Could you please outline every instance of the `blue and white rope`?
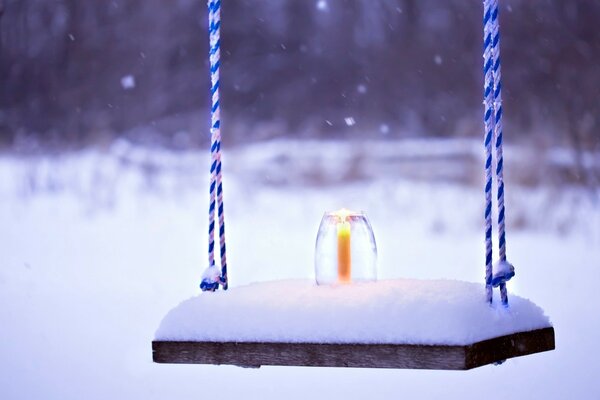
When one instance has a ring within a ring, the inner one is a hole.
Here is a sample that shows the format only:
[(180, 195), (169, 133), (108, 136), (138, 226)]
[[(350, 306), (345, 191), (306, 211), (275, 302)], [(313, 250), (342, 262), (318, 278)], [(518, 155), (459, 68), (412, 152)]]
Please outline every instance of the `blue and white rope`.
[[(486, 200), (485, 222), (486, 230), (486, 293), (488, 302), (492, 303), (492, 287), (499, 286), (502, 304), (508, 307), (508, 298), (506, 283), (514, 274), (514, 268), (506, 259), (505, 217), (503, 165), (503, 131), (502, 118), (503, 114), (501, 88), (502, 90), (500, 53), (499, 14), (498, 0), (484, 0), (484, 96), (485, 112), (484, 121), (485, 125), (486, 171), (486, 184), (485, 188)], [(497, 194), (499, 249), (499, 262), (492, 267), (491, 195), (492, 189), (491, 173), (492, 165), (491, 137), (495, 137), (496, 163), (496, 175), (498, 190)]]
[(492, 10), (491, 4), (492, 0), (484, 0), (484, 16), (483, 20), (484, 28), (484, 47), (483, 51), (484, 65), (484, 122), (485, 130), (484, 134), (485, 154), (485, 210), (484, 214), (485, 222), (485, 268), (486, 298), (489, 303), (492, 303), (493, 292), (492, 287), (492, 266), (493, 258), (492, 235), (492, 145), (494, 130), (493, 81), (492, 40), (492, 20), (491, 16)]
[[(209, 225), (209, 243), (208, 252), (209, 268), (216, 268), (214, 252), (215, 242), (215, 209), (218, 213), (219, 225), (219, 239), (221, 262), (221, 271), (217, 282), (205, 282), (204, 277), (201, 286), (202, 290), (215, 290), (220, 283), (226, 291), (228, 285), (225, 236), (221, 153), (220, 110), (219, 88), (220, 84), (219, 74), (220, 70), (220, 22), (221, 0), (208, 0), (209, 37), (210, 48), (209, 52), (211, 87), (211, 151)], [(206, 277), (216, 276), (211, 272), (203, 276)]]
[[(499, 256), (500, 262), (506, 262), (505, 214), (504, 195), (503, 164), (503, 136), (502, 113), (503, 115), (501, 88), (502, 90), (501, 75), (500, 48), (500, 39), (498, 13), (499, 15), (498, 0), (493, 0), (491, 17), (492, 21), (492, 53), (494, 88), (494, 108), (495, 112), (494, 121), (495, 125), (494, 130), (496, 140), (495, 144), (496, 152), (496, 166), (497, 190), (498, 224)], [(500, 284), (501, 301), (504, 305), (508, 305), (508, 299), (505, 281)]]

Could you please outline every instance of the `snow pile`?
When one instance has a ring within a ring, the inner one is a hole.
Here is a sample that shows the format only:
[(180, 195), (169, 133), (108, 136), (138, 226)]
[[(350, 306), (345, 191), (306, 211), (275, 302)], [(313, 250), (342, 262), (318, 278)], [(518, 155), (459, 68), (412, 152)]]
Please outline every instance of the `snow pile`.
[(511, 294), (509, 310), (499, 305), (491, 307), (485, 302), (484, 288), (480, 284), (449, 280), (424, 280), (403, 279), (336, 286), (319, 286), (307, 280), (291, 280), (252, 284), (232, 289), (227, 292), (205, 293), (185, 301), (167, 314), (156, 333), (156, 340), (185, 341), (298, 342), (443, 344), (461, 345), (521, 331), (526, 331), (552, 326), (542, 309), (526, 299)]

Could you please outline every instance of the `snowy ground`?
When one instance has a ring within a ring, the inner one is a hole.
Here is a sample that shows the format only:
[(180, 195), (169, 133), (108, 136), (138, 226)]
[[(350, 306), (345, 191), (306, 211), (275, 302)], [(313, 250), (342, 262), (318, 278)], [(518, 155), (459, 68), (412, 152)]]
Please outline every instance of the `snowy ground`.
[[(508, 254), (518, 271), (508, 290), (534, 301), (545, 309), (556, 329), (557, 350), (467, 372), (297, 368), (264, 368), (254, 370), (226, 367), (156, 365), (151, 362), (150, 342), (162, 317), (177, 303), (196, 294), (199, 277), (205, 267), (207, 190), (205, 169), (209, 159), (203, 154), (148, 151), (120, 143), (105, 151), (87, 151), (60, 158), (20, 158), (4, 155), (0, 160), (0, 399), (198, 398), (207, 395), (223, 398), (441, 398), (600, 398), (600, 351), (596, 343), (600, 330), (596, 283), (600, 281), (600, 210), (590, 192), (575, 188), (507, 186)], [(481, 175), (466, 171), (454, 156), (425, 162), (414, 174), (414, 160), (385, 161), (385, 151), (362, 152), (359, 158), (344, 159), (347, 153), (330, 142), (320, 154), (315, 144), (279, 143), (235, 149), (225, 154), (225, 196), (231, 285), (236, 286), (255, 281), (313, 277), (312, 262), (315, 234), (323, 211), (345, 207), (365, 210), (371, 218), (380, 253), (380, 278), (451, 278), (482, 281), (481, 189), (470, 184)], [(391, 173), (394, 167), (413, 166), (401, 175)], [(423, 175), (436, 162), (443, 167)], [(364, 159), (360, 170), (348, 166)], [(373, 171), (389, 168), (382, 178)], [(400, 152), (403, 147), (382, 146)]]

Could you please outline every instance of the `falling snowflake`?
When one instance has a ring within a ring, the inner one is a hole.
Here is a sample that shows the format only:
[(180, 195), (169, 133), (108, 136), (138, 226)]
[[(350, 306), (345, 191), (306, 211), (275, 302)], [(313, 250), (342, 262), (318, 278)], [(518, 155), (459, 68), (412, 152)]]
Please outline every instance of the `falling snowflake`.
[(121, 78), (120, 82), (123, 89), (128, 90), (135, 88), (135, 79), (133, 75), (126, 75)]
[(355, 125), (356, 122), (354, 118), (352, 117), (345, 117), (344, 120), (347, 126), (351, 126)]

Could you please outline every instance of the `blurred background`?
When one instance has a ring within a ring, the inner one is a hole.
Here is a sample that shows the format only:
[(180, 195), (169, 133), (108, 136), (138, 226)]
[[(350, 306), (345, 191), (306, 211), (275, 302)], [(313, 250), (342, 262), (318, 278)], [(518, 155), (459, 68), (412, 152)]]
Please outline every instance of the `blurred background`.
[[(197, 366), (158, 366), (151, 363), (150, 342), (163, 315), (178, 302), (197, 294), (200, 275), (206, 265), (209, 153), (209, 90), (207, 12), (204, 0), (0, 0), (0, 399), (195, 398), (218, 385), (219, 398), (335, 398), (396, 397), (399, 392), (415, 398), (517, 398), (600, 398), (597, 336), (600, 326), (596, 285), (600, 277), (600, 0), (500, 0), (508, 254), (518, 273), (509, 284), (510, 294), (531, 298), (548, 313), (557, 331), (557, 350), (462, 374), (432, 371), (393, 371), (263, 368), (259, 370)], [(314, 238), (323, 212), (344, 207), (367, 211), (379, 246), (379, 278), (445, 278), (483, 282), (483, 206), (482, 3), (472, 0), (226, 0), (222, 4), (221, 101), (228, 256), (231, 287), (271, 279), (313, 279)], [(502, 390), (489, 390), (510, 381)]]
[[(226, 140), (233, 144), (274, 137), (358, 137), (366, 139), (426, 136), (477, 136), (481, 134), (482, 39), (480, 3), (460, 0), (384, 0), (373, 2), (347, 0), (297, 1), (224, 1), (222, 92)], [(0, 137), (4, 147), (25, 144), (69, 148), (105, 143), (119, 136), (147, 144), (176, 147), (206, 144), (207, 106), (208, 100), (206, 10), (202, 1), (118, 0), (104, 1), (2, 0), (0, 23)], [(599, 1), (504, 0), (502, 4), (502, 47), (507, 134), (510, 141), (533, 139), (539, 142), (562, 143), (598, 151), (599, 96), (600, 32), (595, 25), (600, 17)], [(346, 117), (353, 117), (355, 125), (344, 124)]]

